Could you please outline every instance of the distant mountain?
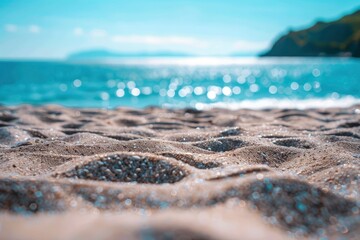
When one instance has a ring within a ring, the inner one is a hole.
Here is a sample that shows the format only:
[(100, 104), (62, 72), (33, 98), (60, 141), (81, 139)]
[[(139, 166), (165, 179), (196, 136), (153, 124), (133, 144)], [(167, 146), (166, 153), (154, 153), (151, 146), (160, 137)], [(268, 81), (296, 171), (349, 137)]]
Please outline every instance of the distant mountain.
[(343, 17), (335, 21), (329, 22), (318, 22), (310, 28), (298, 31), (291, 31), (277, 40), (269, 51), (260, 56), (345, 56), (360, 57), (360, 9), (354, 13)]
[(133, 57), (181, 57), (192, 56), (192, 55), (184, 53), (174, 52), (146, 52), (126, 53), (114, 52), (106, 50), (89, 50), (85, 51), (82, 51), (71, 54), (68, 57), (68, 59), (92, 59), (97, 58), (95, 59), (102, 58), (114, 58)]

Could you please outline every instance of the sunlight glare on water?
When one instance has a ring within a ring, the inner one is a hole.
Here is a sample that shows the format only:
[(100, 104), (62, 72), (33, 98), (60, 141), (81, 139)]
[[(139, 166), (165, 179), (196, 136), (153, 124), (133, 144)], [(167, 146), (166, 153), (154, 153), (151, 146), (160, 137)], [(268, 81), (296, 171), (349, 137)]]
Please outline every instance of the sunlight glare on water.
[[(291, 102), (307, 101), (302, 106), (312, 107), (311, 103), (322, 102), (330, 105), (356, 103), (360, 97), (360, 86), (358, 78), (360, 74), (360, 61), (355, 59), (291, 58), (146, 58), (140, 59), (133, 58), (118, 60), (106, 60), (97, 62), (0, 62), (0, 69), (2, 73), (0, 93), (0, 102), (7, 105), (26, 103), (35, 104), (59, 104), (76, 107), (102, 107), (111, 108), (119, 106), (141, 107), (152, 106), (181, 107), (191, 107), (202, 108), (210, 106), (256, 108), (255, 104), (260, 104), (264, 107), (292, 106)], [(264, 99), (270, 99), (273, 106), (264, 103)]]

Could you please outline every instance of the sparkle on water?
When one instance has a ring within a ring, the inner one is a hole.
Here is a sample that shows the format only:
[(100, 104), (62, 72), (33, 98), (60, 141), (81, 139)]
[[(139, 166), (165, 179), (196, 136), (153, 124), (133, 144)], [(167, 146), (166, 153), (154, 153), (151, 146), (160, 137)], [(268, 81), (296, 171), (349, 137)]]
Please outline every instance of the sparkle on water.
[[(142, 59), (105, 60), (97, 62), (0, 62), (1, 79), (0, 98), (0, 103), (7, 105), (13, 105), (25, 103), (32, 104), (46, 104), (53, 103), (76, 107), (100, 107), (111, 108), (119, 106), (144, 107), (149, 106), (182, 107), (194, 107), (200, 109), (210, 106), (224, 106), (257, 108), (284, 106), (302, 106), (310, 100), (322, 107), (325, 103), (330, 106), (340, 102), (347, 105), (359, 102), (360, 96), (360, 85), (357, 80), (360, 73), (360, 61), (352, 59), (296, 58), (272, 58), (268, 59), (244, 58), (181, 58), (163, 59), (150, 58)], [(276, 104), (271, 106), (263, 101)], [(309, 103), (309, 107), (318, 107)]]

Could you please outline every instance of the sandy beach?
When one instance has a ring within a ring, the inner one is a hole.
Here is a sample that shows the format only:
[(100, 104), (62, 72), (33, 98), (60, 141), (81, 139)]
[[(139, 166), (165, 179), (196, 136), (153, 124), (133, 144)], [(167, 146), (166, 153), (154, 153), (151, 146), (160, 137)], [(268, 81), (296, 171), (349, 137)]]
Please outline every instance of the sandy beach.
[(359, 182), (360, 164), (360, 106), (345, 108), (302, 110), (241, 110), (235, 111), (216, 109), (206, 111), (153, 108), (138, 109), (120, 108), (113, 110), (68, 108), (50, 105), (39, 107), (24, 105), (16, 107), (0, 107), (0, 239), (293, 239), (357, 239), (360, 233), (360, 186)]

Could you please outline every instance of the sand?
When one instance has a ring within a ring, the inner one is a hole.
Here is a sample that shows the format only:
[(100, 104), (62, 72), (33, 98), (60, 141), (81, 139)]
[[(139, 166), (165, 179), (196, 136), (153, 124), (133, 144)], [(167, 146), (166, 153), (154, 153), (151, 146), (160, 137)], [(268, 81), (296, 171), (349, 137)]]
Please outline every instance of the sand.
[(39, 107), (25, 105), (16, 107), (0, 107), (0, 239), (294, 239), (356, 239), (360, 234), (360, 186), (359, 182), (360, 166), (360, 106), (342, 109), (284, 110), (241, 110), (235, 111), (216, 109), (207, 111), (148, 108), (141, 110), (122, 108), (112, 110), (90, 109), (74, 109), (51, 105)]

